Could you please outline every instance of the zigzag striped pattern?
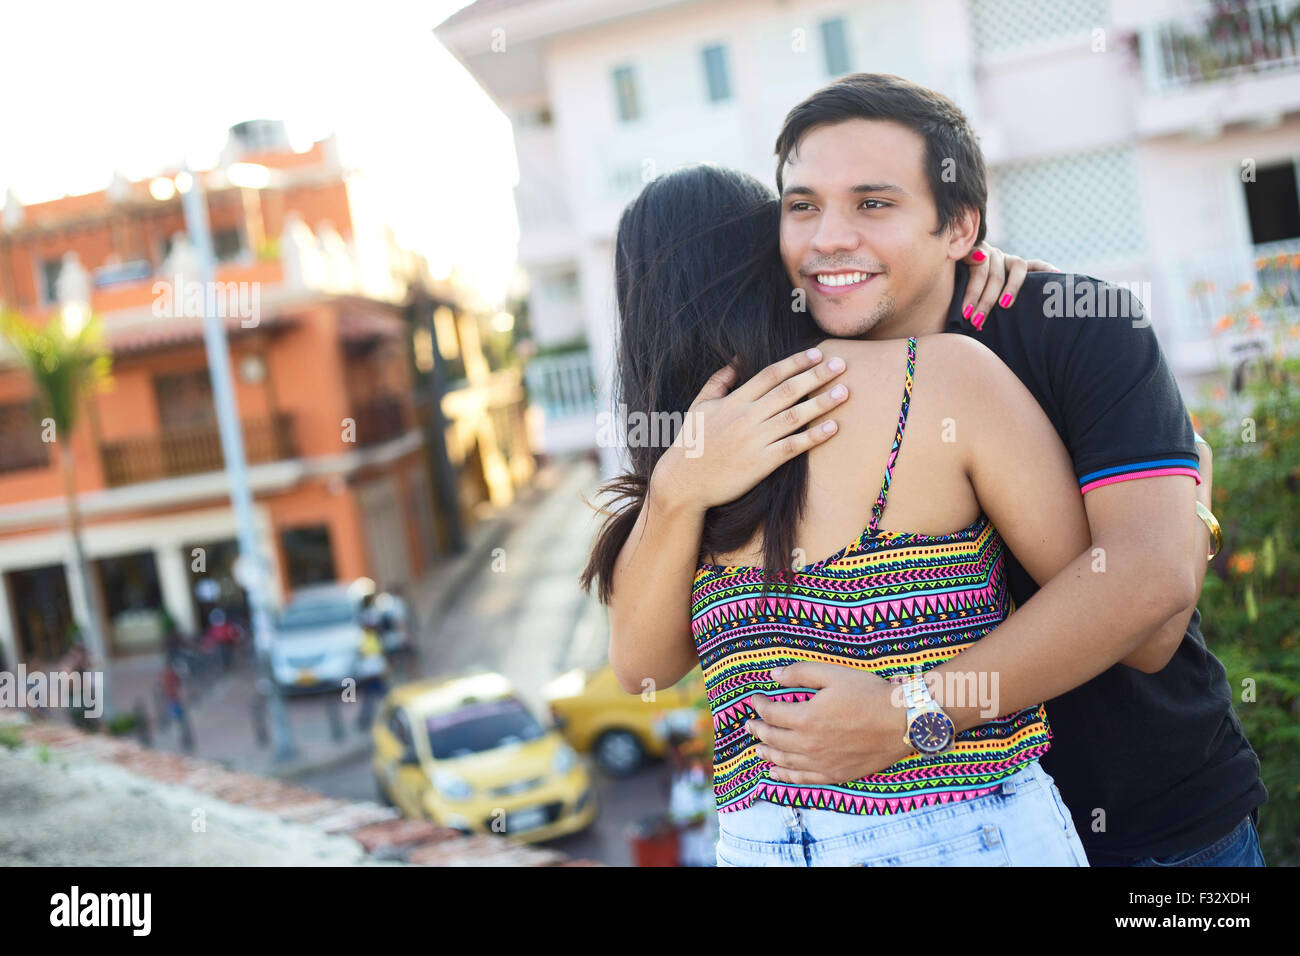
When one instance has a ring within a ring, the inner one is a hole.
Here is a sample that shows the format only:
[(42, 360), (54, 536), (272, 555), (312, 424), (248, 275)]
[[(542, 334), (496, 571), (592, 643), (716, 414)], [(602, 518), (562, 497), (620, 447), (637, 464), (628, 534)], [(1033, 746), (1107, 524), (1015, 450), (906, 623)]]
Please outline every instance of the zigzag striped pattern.
[(915, 754), (874, 775), (836, 785), (799, 786), (770, 779), (771, 763), (758, 759), (755, 738), (744, 730), (745, 721), (758, 716), (749, 703), (757, 694), (778, 701), (805, 702), (816, 693), (813, 688), (783, 687), (771, 679), (772, 669), (800, 661), (832, 663), (870, 671), (885, 679), (919, 665), (925, 670), (949, 660), (997, 627), (1014, 609), (1006, 578), (1003, 540), (984, 514), (960, 531), (938, 536), (878, 530), (904, 431), (914, 377), (915, 339), (909, 339), (907, 376), (898, 426), (870, 524), (854, 542), (825, 560), (800, 568), (780, 583), (765, 582), (762, 567), (699, 565), (692, 590), (692, 630), (703, 670), (714, 727), (714, 786), (717, 808), (724, 812), (740, 810), (759, 798), (785, 805), (860, 814), (889, 814), (982, 796), (1050, 747), (1051, 730), (1041, 704), (958, 733), (951, 751), (925, 762)]

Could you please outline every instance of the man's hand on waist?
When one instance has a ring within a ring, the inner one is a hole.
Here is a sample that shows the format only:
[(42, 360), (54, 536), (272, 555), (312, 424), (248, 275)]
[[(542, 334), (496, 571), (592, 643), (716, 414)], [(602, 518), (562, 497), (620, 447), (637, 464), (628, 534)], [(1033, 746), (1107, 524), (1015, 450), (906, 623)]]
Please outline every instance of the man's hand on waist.
[(747, 728), (759, 741), (759, 757), (773, 764), (769, 774), (773, 780), (803, 785), (840, 783), (877, 773), (914, 752), (903, 740), (906, 723), (905, 711), (894, 704), (891, 684), (875, 674), (844, 665), (800, 662), (772, 671), (782, 688), (808, 688), (816, 691), (808, 701), (774, 701), (757, 694), (748, 701), (762, 719), (749, 721)]

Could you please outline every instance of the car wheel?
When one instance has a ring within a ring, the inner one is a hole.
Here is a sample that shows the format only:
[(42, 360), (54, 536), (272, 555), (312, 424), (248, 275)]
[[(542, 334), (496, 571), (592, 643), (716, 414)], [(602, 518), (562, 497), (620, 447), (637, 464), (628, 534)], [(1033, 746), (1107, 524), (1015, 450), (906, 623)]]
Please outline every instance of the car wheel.
[(379, 801), (383, 806), (390, 807), (394, 807), (395, 805), (384, 784), (379, 776), (375, 775), (374, 779)]
[(600, 735), (593, 747), (593, 758), (602, 771), (614, 777), (626, 777), (636, 772), (642, 765), (645, 755), (643, 746), (635, 734), (625, 730), (610, 730)]

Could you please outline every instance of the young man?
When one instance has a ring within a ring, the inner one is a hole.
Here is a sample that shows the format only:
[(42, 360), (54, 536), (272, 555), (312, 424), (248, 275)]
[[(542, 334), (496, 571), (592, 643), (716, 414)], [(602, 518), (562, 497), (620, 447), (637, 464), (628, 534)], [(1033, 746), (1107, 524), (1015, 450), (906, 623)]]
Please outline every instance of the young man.
[[(930, 693), (959, 732), (988, 720), (983, 703), (947, 699), (945, 673), (996, 676), (999, 715), (1046, 699), (1054, 740), (1042, 763), (1057, 781), (1093, 865), (1263, 865), (1252, 820), (1266, 797), (1257, 760), (1234, 713), (1223, 667), (1205, 647), (1195, 607), (1211, 543), (1208, 491), (1190, 421), (1153, 332), (1133, 295), (1090, 277), (1030, 273), (1013, 302), (962, 309), (968, 273), (959, 263), (985, 235), (986, 171), (973, 131), (956, 106), (940, 95), (893, 76), (862, 74), (841, 78), (792, 109), (777, 140), (782, 258), (819, 327), (830, 336), (878, 339), (951, 331), (974, 335), (1007, 363), (1044, 409), (1074, 459), (1094, 544), (1040, 591), (1016, 560), (1008, 562), (1017, 611), (991, 635), (930, 673)], [(777, 779), (810, 784), (843, 781), (876, 772), (907, 755), (903, 717), (885, 681), (850, 668), (800, 663), (773, 675), (782, 685), (817, 689), (806, 703), (750, 701), (762, 719), (750, 724)], [(671, 477), (682, 458), (664, 454), (648, 501), (664, 517), (655, 533), (629, 540), (619, 561), (645, 571), (670, 551), (699, 551), (672, 516), (689, 507), (690, 483)], [(633, 619), (618, 606), (654, 598), (614, 593), (611, 621)], [(709, 397), (727, 401), (726, 385), (717, 384)], [(654, 575), (630, 574), (644, 586)]]

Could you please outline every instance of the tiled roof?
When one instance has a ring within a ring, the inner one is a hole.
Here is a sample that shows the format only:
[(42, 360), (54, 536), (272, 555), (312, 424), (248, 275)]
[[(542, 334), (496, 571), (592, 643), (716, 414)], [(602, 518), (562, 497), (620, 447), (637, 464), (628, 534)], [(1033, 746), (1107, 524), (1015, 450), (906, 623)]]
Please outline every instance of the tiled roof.
[(457, 831), (427, 822), (403, 819), (397, 811), (374, 803), (339, 800), (278, 780), (230, 770), (215, 763), (146, 748), (127, 738), (88, 733), (62, 724), (39, 722), (17, 726), (24, 743), (88, 760), (112, 763), (141, 778), (200, 791), (224, 802), (271, 814), (285, 821), (311, 826), (325, 833), (345, 835), (356, 841), (371, 858), (425, 865), (494, 866), (600, 865), (587, 861), (571, 861), (555, 850), (514, 843), (495, 836), (464, 836)]
[[(118, 355), (170, 347), (203, 340), (203, 319), (199, 317), (182, 317), (116, 327), (111, 323), (107, 323), (104, 332), (104, 343), (114, 355)], [(230, 316), (225, 319), (226, 333), (231, 337), (254, 330), (243, 326), (240, 316)], [(290, 324), (292, 320), (284, 316), (271, 316), (260, 319), (256, 328), (260, 329), (277, 328)]]

